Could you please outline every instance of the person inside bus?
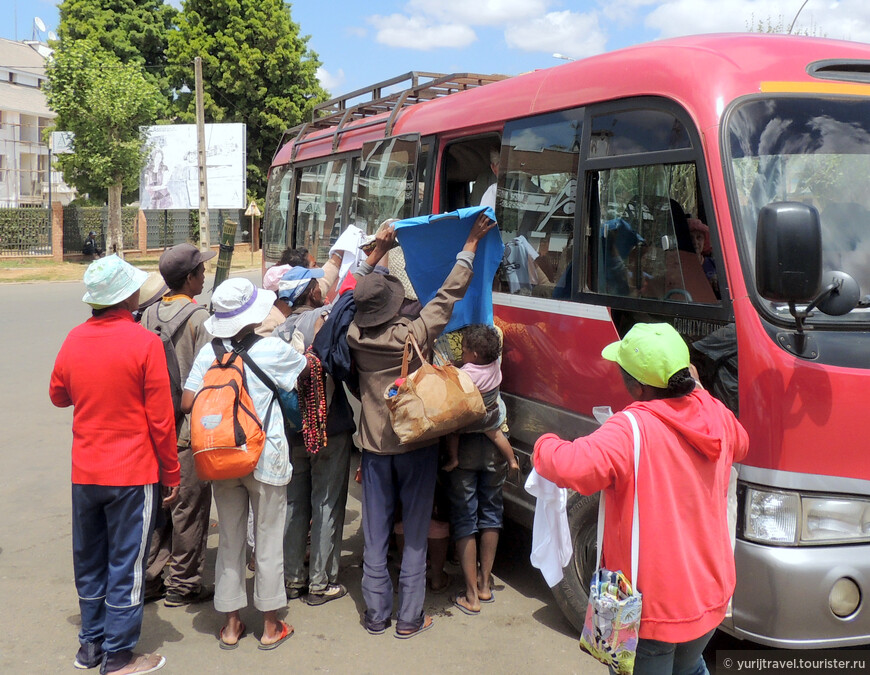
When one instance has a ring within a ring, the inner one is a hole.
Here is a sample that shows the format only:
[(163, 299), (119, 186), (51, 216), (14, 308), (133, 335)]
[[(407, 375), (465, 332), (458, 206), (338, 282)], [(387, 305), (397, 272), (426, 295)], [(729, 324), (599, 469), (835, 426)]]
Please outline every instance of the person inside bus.
[(707, 280), (710, 284), (717, 299), (721, 298), (717, 273), (715, 263), (712, 257), (712, 247), (709, 227), (699, 219), (688, 217), (688, 224), (695, 252), (698, 260), (701, 265)]
[(500, 157), (498, 149), (489, 149), (489, 165), (493, 175), (495, 178), (483, 194), (479, 203), (480, 206), (487, 206), (495, 210), (496, 203), (497, 183), (499, 172), (499, 161)]
[(636, 481), (640, 542), (637, 578), (630, 580), (643, 597), (634, 673), (708, 673), (701, 654), (724, 616), (735, 587), (735, 568), (727, 516), (727, 493), (732, 463), (742, 461), (748, 450), (748, 435), (729, 409), (696, 384), (686, 342), (669, 324), (637, 324), (620, 340), (604, 347), (602, 358), (618, 363), (627, 391), (635, 401), (624, 410), (633, 414), (640, 429), (640, 457), (637, 477), (634, 468), (634, 436), (629, 416), (616, 413), (591, 435), (566, 442), (551, 432), (540, 437), (534, 447), (534, 467), (540, 475), (558, 485), (588, 496), (600, 491), (606, 502), (602, 565), (611, 570), (631, 570), (630, 547)]
[(698, 256), (694, 242), (688, 217), (679, 202), (669, 198), (670, 210), (670, 220), (676, 240), (676, 246), (671, 242), (665, 249), (665, 281), (664, 298), (682, 302), (716, 304), (717, 296), (706, 270), (703, 266), (703, 255)]
[(629, 257), (638, 245), (644, 243), (644, 239), (634, 230), (629, 222), (623, 218), (616, 218), (603, 223), (603, 275), (606, 292), (614, 295), (627, 296), (632, 294), (633, 280), (628, 264)]
[[(383, 400), (383, 393), (400, 375), (404, 347), (409, 334), (413, 334), (423, 350), (428, 351), (449, 320), (455, 303), (464, 296), (473, 275), (474, 256), (481, 239), (496, 225), (482, 213), (472, 227), (451, 271), (434, 298), (425, 305), (416, 319), (400, 316), (399, 311), (405, 298), (401, 282), (391, 275), (371, 273), (397, 239), (394, 227), (378, 231), (375, 247), (357, 271), (357, 283), (354, 293), (356, 312), (347, 334), (347, 342), (359, 373), (361, 400), (358, 441), (362, 449), (363, 527), (364, 543), (362, 591), (366, 607), (363, 622), (368, 633), (381, 634), (390, 626), (393, 607), (393, 588), (387, 565), (387, 550), (398, 500), (402, 508), (404, 543), (399, 584), (396, 638), (409, 638), (431, 628), (434, 619), (423, 612), (426, 588), (426, 562), (427, 542), (438, 463), (438, 443), (401, 444), (392, 427)], [(416, 358), (409, 364), (413, 370), (420, 366)]]

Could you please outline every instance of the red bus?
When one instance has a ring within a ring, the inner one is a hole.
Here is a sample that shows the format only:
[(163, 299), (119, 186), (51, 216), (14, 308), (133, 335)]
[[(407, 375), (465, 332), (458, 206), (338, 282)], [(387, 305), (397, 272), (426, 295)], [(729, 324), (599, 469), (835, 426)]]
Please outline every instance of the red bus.
[[(600, 358), (600, 350), (639, 321), (667, 321), (685, 337), (705, 385), (737, 412), (751, 439), (750, 454), (739, 468), (736, 556), (738, 582), (726, 631), (767, 645), (797, 649), (870, 643), (870, 609), (862, 604), (870, 588), (870, 440), (856, 429), (870, 381), (870, 302), (860, 294), (870, 287), (870, 45), (790, 36), (738, 34), (688, 37), (634, 47), (514, 77), (411, 73), (328, 102), (316, 120), (286, 133), (271, 166), (264, 227), (264, 268), (275, 262), (286, 246), (306, 246), (320, 262), (346, 223), (371, 231), (385, 218), (442, 212), (477, 204), (495, 181), (496, 214), (507, 251), (494, 287), (495, 319), (504, 332), (503, 387), (513, 444), (521, 460), (521, 476), (504, 488), (509, 517), (530, 524), (533, 506), (522, 489), (534, 442), (546, 430), (570, 438), (594, 430), (593, 406), (621, 407), (629, 402), (616, 367)], [(576, 553), (554, 595), (573, 625), (581, 626), (594, 559), (597, 496), (572, 495), (568, 511)]]

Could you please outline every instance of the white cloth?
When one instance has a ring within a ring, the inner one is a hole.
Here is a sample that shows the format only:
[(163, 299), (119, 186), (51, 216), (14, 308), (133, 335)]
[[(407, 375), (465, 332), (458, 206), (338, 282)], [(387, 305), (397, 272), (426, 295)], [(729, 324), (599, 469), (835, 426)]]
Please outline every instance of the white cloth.
[(539, 256), (538, 252), (529, 242), (525, 236), (519, 235), (512, 240), (505, 246), (504, 261), (508, 284), (510, 293), (514, 294), (524, 290), (528, 291), (540, 283), (535, 262)]
[[(265, 424), (270, 404), (272, 409), (266, 434), (266, 441), (260, 458), (253, 475), (257, 480), (270, 485), (282, 486), (290, 482), (292, 470), (289, 459), (289, 447), (284, 428), (284, 419), (278, 402), (271, 389), (260, 381), (250, 369), (244, 369), (249, 393), (260, 420)], [(297, 378), (307, 363), (306, 359), (289, 345), (279, 338), (267, 337), (255, 342), (248, 352), (253, 360), (279, 388), (289, 391), (295, 387)], [(212, 343), (207, 343), (197, 355), (184, 388), (196, 392), (201, 388), (205, 373), (216, 359)], [(233, 348), (229, 340), (223, 340), (224, 347), (229, 351)]]
[(536, 498), (532, 545), (530, 560), (533, 566), (539, 569), (550, 587), (555, 586), (563, 577), (563, 568), (571, 561), (573, 550), (567, 516), (567, 489), (560, 488), (550, 481), (541, 477), (533, 468), (525, 483), (525, 490)]
[(491, 208), (495, 211), (496, 201), (497, 184), (493, 182), (493, 184), (489, 186), (481, 197), (480, 206), (486, 206)]
[(366, 238), (365, 234), (361, 229), (354, 225), (348, 225), (348, 227), (343, 231), (329, 251), (329, 257), (337, 253), (341, 254), (342, 258), (339, 270), (338, 283), (339, 287), (348, 273), (353, 274), (361, 261), (365, 260), (367, 256), (358, 248)]

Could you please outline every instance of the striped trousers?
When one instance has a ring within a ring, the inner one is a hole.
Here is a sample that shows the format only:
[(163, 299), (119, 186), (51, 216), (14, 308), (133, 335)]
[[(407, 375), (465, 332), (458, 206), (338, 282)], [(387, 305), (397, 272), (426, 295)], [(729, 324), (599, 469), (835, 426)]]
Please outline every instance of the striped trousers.
[(143, 615), (145, 571), (151, 535), (154, 528), (159, 500), (159, 485), (129, 486), (109, 486), (72, 484), (73, 562), (81, 615), (80, 644), (100, 647), (107, 656), (131, 651), (139, 639)]

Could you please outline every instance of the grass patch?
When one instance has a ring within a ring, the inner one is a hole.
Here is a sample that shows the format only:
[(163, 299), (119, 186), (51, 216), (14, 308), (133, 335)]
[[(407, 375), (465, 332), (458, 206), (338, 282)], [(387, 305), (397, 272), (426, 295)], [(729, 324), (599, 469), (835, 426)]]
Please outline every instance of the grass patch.
[[(12, 259), (0, 258), (0, 283), (6, 283), (48, 281), (80, 281), (90, 261), (57, 262), (50, 259), (39, 258), (27, 259), (18, 258)], [(255, 254), (251, 264), (251, 254), (246, 251), (233, 256), (231, 270), (243, 270), (260, 267), (260, 254)], [(148, 256), (139, 258), (130, 256), (125, 260), (145, 271), (157, 271), (159, 256)], [(213, 276), (216, 265), (217, 257), (208, 262), (211, 266), (208, 275)]]

